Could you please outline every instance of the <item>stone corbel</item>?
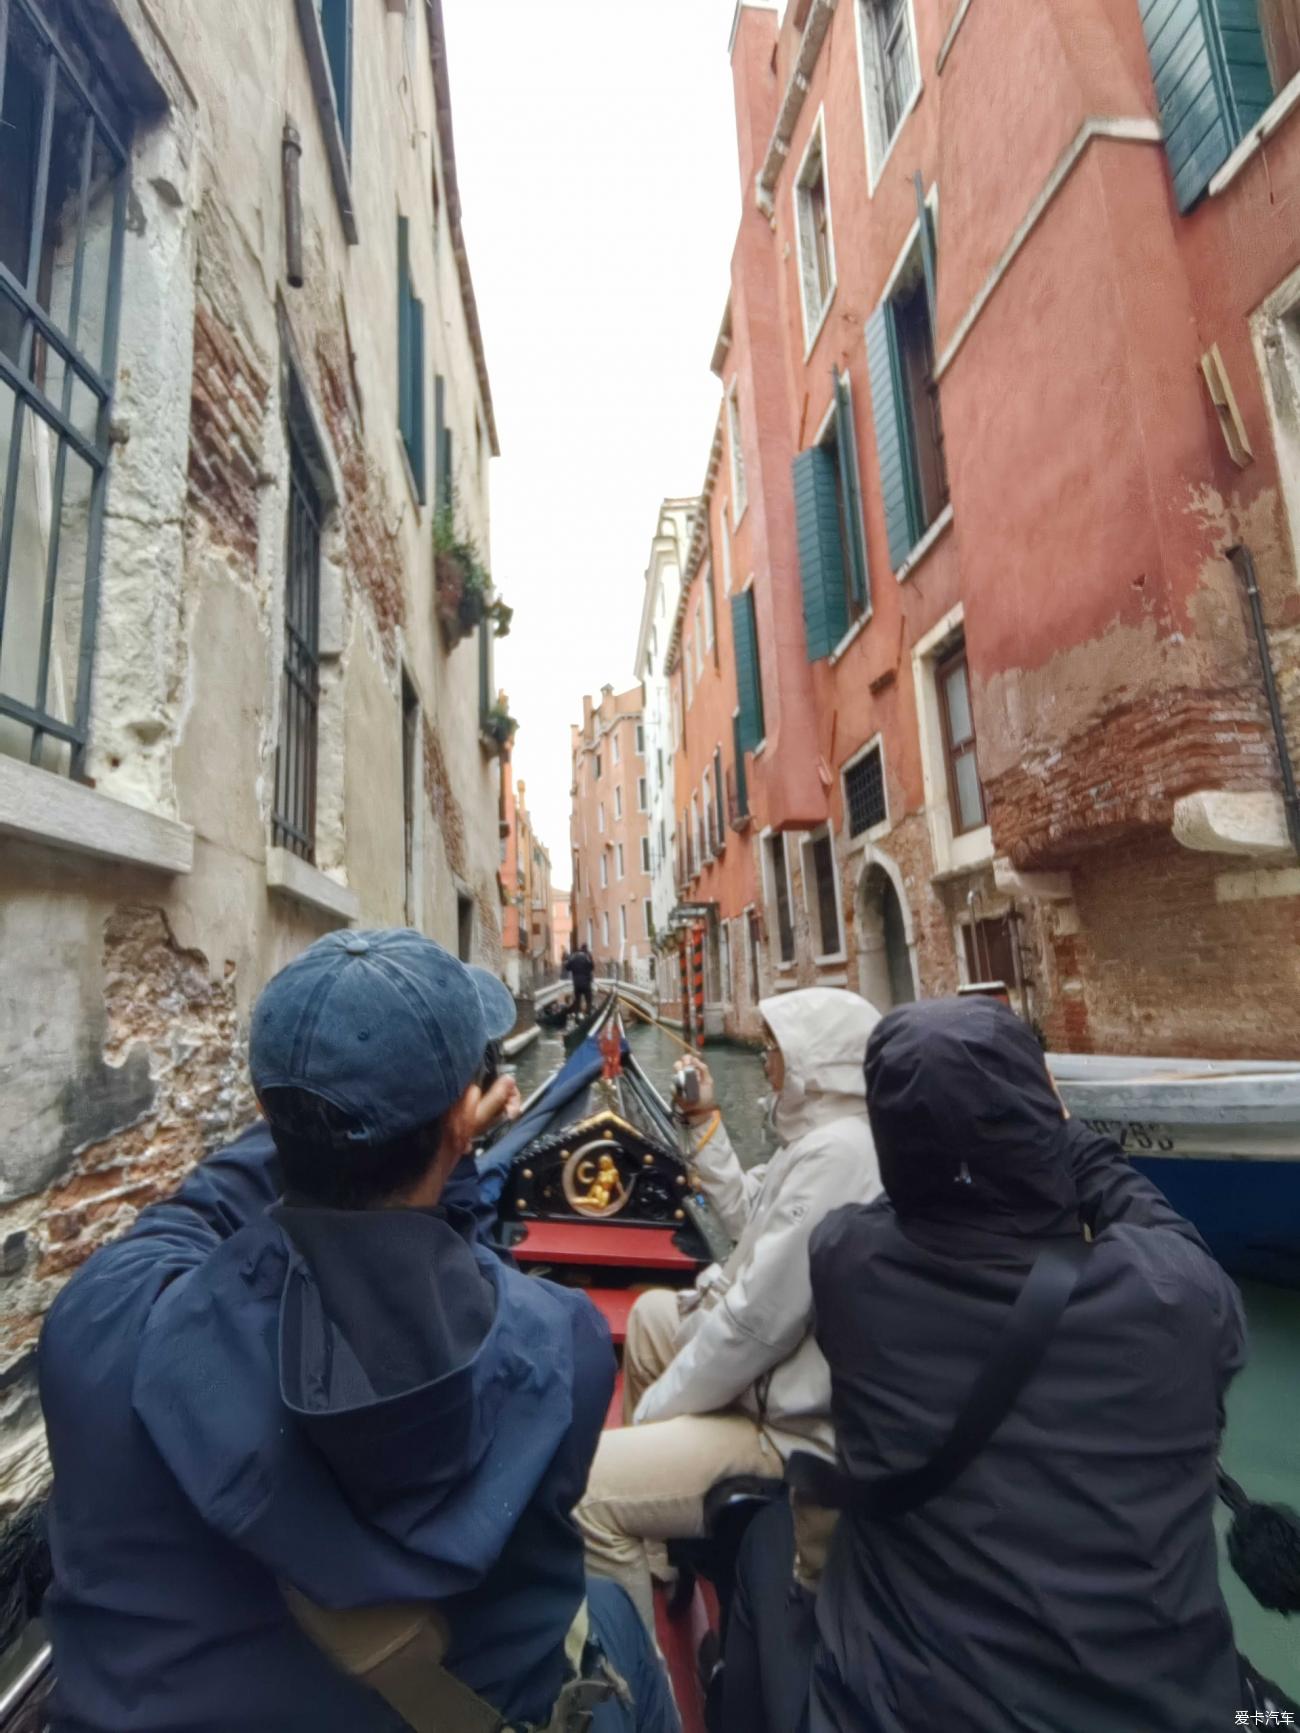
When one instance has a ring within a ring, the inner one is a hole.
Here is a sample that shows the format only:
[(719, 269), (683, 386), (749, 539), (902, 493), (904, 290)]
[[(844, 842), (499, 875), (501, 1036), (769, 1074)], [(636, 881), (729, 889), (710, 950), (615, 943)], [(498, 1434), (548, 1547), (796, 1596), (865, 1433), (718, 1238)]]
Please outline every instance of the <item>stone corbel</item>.
[(1184, 796), (1175, 802), (1172, 830), (1176, 841), (1191, 851), (1261, 859), (1280, 859), (1293, 855), (1282, 797), (1269, 791), (1247, 792), (1206, 791)]
[(1007, 858), (1000, 857), (994, 860), (994, 879), (996, 889), (1007, 897), (1053, 903), (1067, 903), (1073, 900), (1072, 878), (1068, 872), (1036, 872), (1022, 873), (1016, 870)]

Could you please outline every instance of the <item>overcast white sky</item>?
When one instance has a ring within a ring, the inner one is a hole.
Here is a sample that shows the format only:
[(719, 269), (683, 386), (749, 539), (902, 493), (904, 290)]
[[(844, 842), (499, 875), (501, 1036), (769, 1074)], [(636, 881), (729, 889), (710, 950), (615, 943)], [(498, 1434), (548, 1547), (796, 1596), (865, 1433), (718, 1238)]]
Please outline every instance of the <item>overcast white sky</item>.
[(551, 850), (557, 888), (569, 887), (569, 724), (580, 719), (583, 692), (631, 686), (645, 570), (659, 502), (667, 495), (695, 493), (703, 481), (720, 391), (708, 367), (725, 303), (740, 200), (727, 43), (735, 0), (658, 0), (649, 7), (608, 0), (444, 0), (464, 220), (503, 453), (492, 469), (492, 574), (516, 613), (511, 635), (498, 645), (497, 675), (521, 724), (515, 760), (539, 834)]

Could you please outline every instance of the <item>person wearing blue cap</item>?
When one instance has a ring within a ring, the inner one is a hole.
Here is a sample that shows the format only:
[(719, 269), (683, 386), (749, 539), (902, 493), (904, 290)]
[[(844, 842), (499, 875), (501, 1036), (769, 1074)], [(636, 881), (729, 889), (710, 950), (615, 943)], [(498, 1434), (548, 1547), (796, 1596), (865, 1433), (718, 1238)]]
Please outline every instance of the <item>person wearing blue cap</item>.
[(519, 1100), (513, 1081), (492, 1078), (491, 1047), (514, 1025), (515, 1004), (503, 984), (412, 931), (333, 934), (313, 945), (270, 982), (252, 1016), (249, 1069), (265, 1119), (86, 1264), (53, 1306), (39, 1348), (40, 1385), (55, 1475), (48, 1516), (54, 1578), (46, 1608), (56, 1661), (53, 1733), (431, 1733), (435, 1730), (676, 1733), (678, 1721), (662, 1670), (630, 1602), (609, 1584), (587, 1583), (573, 1518), (612, 1392), (615, 1365), (606, 1326), (584, 1296), (519, 1273), (480, 1239), (471, 1140)]

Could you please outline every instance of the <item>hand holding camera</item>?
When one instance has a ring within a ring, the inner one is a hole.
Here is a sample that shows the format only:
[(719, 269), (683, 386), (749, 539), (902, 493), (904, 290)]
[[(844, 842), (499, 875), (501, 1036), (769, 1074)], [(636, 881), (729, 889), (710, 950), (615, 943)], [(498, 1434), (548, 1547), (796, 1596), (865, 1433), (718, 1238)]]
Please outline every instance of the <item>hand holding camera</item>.
[(673, 1105), (678, 1116), (687, 1122), (692, 1123), (713, 1113), (716, 1106), (713, 1078), (706, 1064), (694, 1055), (678, 1060), (674, 1068)]

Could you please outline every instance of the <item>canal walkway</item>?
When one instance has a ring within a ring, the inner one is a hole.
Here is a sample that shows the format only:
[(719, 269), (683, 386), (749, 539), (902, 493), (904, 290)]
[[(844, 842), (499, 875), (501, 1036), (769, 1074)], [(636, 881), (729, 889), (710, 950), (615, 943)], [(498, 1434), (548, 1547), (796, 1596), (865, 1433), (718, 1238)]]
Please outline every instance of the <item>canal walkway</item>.
[[(1300, 1294), (1248, 1281), (1241, 1287), (1250, 1327), (1251, 1357), (1229, 1393), (1227, 1432), (1223, 1455), (1228, 1472), (1258, 1501), (1286, 1503), (1300, 1510)], [(735, 1147), (747, 1166), (766, 1158), (771, 1148), (764, 1120), (766, 1085), (758, 1055), (740, 1048), (710, 1045), (706, 1055)], [(1258, 1607), (1223, 1558), (1222, 1579), (1241, 1647), (1255, 1665), (1294, 1697), (1300, 1696), (1300, 1620), (1287, 1621)], [(665, 1094), (670, 1090), (672, 1066), (682, 1051), (663, 1030), (638, 1024), (628, 1036), (641, 1065)], [(562, 1042), (547, 1033), (518, 1059), (517, 1076), (525, 1096), (563, 1062)]]

